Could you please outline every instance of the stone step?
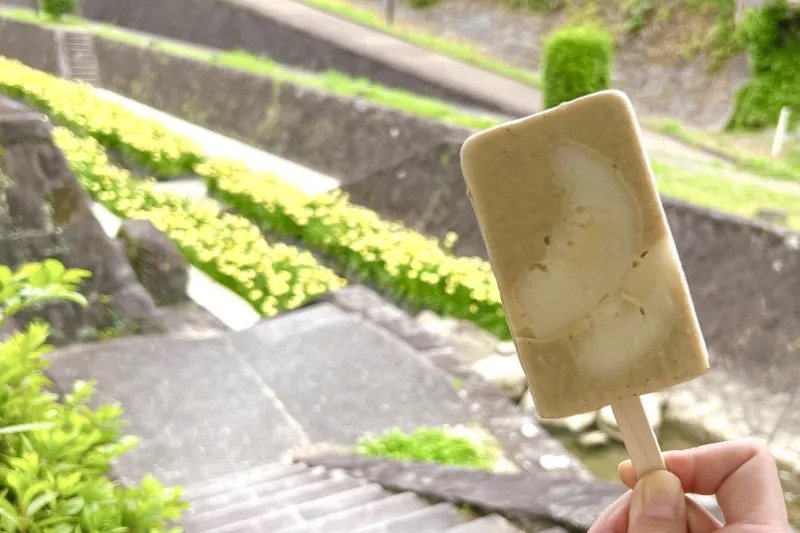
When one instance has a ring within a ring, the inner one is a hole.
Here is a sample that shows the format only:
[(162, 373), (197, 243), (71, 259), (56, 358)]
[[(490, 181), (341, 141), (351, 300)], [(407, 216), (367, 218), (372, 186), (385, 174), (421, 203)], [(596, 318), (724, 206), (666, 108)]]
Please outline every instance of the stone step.
[(184, 491), (184, 498), (190, 501), (194, 501), (218, 494), (227, 492), (234, 488), (244, 485), (259, 484), (294, 475), (310, 469), (301, 463), (294, 463), (287, 465), (279, 463), (269, 463), (267, 464), (236, 472), (189, 486)]
[(125, 408), (128, 432), (140, 436), (140, 447), (116, 460), (114, 468), (122, 483), (134, 483), (150, 471), (163, 482), (190, 487), (214, 479), (224, 479), (244, 466), (277, 462), (289, 450), (308, 445), (308, 439), (280, 402), (276, 402), (274, 392), (244, 363), (226, 335), (201, 339), (166, 336), (142, 336), (119, 338), (104, 342), (70, 346), (51, 352), (48, 374), (61, 390), (70, 390), (74, 381), (80, 379), (97, 380), (95, 403), (120, 402)]
[(304, 524), (304, 520), (300, 517), (295, 508), (289, 508), (277, 511), (268, 515), (262, 516), (256, 518), (223, 525), (217, 527), (205, 528), (201, 526), (195, 526), (190, 528), (186, 528), (186, 533), (264, 533), (268, 532), (281, 531)]
[(348, 490), (334, 494), (298, 505), (297, 510), (305, 520), (310, 521), (318, 518), (336, 513), (348, 508), (359, 506), (367, 503), (390, 497), (392, 494), (376, 484), (367, 484)]
[(498, 515), (488, 515), (469, 522), (446, 529), (444, 533), (521, 533), (522, 531), (504, 518)]
[(195, 514), (200, 514), (243, 502), (257, 500), (270, 495), (323, 481), (327, 479), (327, 474), (323, 471), (306, 471), (293, 476), (286, 477), (256, 485), (240, 486), (225, 493), (216, 495), (192, 502), (192, 508)]
[(308, 502), (358, 487), (360, 483), (354, 478), (343, 478), (341, 479), (324, 479), (318, 482), (297, 487), (258, 499), (233, 503), (222, 508), (197, 514), (188, 521), (189, 524), (202, 524), (207, 527), (219, 527), (229, 524), (269, 515), (285, 509), (293, 504)]
[(351, 533), (360, 529), (374, 524), (378, 524), (428, 507), (430, 503), (413, 493), (401, 493), (376, 501), (364, 504), (313, 520), (305, 524), (298, 525), (281, 531), (285, 533)]
[(468, 518), (453, 505), (449, 503), (442, 503), (371, 526), (356, 530), (359, 533), (439, 533), (447, 528), (467, 522)]

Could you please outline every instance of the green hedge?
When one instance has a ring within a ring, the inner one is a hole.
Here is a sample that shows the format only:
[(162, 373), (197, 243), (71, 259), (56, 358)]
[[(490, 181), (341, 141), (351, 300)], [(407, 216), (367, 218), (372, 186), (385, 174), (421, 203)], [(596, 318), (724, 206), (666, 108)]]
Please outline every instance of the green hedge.
[[(186, 505), (180, 500), (180, 489), (166, 489), (150, 476), (144, 478), (139, 486), (122, 487), (109, 478), (111, 461), (136, 446), (136, 439), (120, 435), (122, 412), (118, 404), (109, 404), (93, 409), (88, 406), (94, 389), (91, 383), (79, 381), (74, 384), (72, 391), (60, 399), (47, 389), (52, 385), (44, 373), (49, 363), (45, 356), (50, 349), (45, 343), (48, 336), (48, 326), (35, 322), (25, 330), (0, 343), (0, 494), (0, 531), (69, 533), (76, 532), (166, 532), (168, 522), (179, 518)], [(0, 264), (0, 325), (16, 311), (44, 300), (67, 299), (81, 303), (86, 303), (76, 291), (80, 282), (88, 273), (84, 271), (66, 270), (58, 261), (48, 260), (43, 263), (28, 264), (15, 272)]]
[[(61, 127), (54, 131), (55, 142), (64, 153), (70, 167), (93, 198), (122, 218), (149, 220), (175, 243), (189, 262), (248, 301), (261, 315), (270, 316), (284, 310), (299, 307), (313, 297), (344, 286), (346, 282), (329, 269), (319, 264), (311, 254), (280, 243), (268, 243), (256, 226), (242, 216), (221, 212), (212, 201), (193, 201), (154, 190), (152, 181), (134, 179), (129, 172), (111, 164), (101, 146), (93, 139), (81, 139)], [(131, 129), (136, 127), (135, 122), (128, 122)]]
[(592, 27), (569, 27), (556, 30), (546, 39), (543, 57), (544, 95), (544, 105), (548, 108), (594, 92), (611, 88), (611, 68), (613, 56), (613, 41), (610, 35), (604, 30)]
[(80, 135), (96, 138), (107, 150), (114, 150), (133, 162), (143, 166), (161, 177), (171, 177), (191, 172), (195, 164), (202, 160), (202, 152), (195, 143), (174, 134), (158, 122), (140, 117), (135, 117), (135, 123), (145, 127), (133, 127), (128, 120), (133, 114), (122, 106), (97, 97), (90, 86), (63, 80), (28, 67), (17, 61), (0, 57), (0, 92), (26, 102), (45, 113), (55, 121), (68, 127)]
[(739, 32), (740, 41), (748, 47), (752, 79), (738, 91), (733, 115), (728, 125), (729, 129), (754, 129), (775, 126), (782, 107), (789, 107), (793, 112), (793, 123), (797, 124), (800, 113), (800, 9), (790, 10), (785, 0), (778, 0), (760, 9), (750, 11), (742, 22)]
[(207, 178), (209, 193), (234, 208), (267, 231), (293, 237), (337, 262), (342, 268), (356, 272), (362, 279), (375, 285), (384, 292), (418, 310), (429, 309), (444, 315), (468, 320), (504, 339), (510, 336), (498, 289), (489, 263), (479, 258), (455, 257), (449, 250), (455, 240), (454, 234), (444, 243), (409, 229), (399, 223), (385, 221), (374, 211), (349, 203), (347, 197), (339, 191), (311, 197), (269, 174), (251, 172), (239, 164), (222, 161), (212, 161), (198, 167), (198, 173)]

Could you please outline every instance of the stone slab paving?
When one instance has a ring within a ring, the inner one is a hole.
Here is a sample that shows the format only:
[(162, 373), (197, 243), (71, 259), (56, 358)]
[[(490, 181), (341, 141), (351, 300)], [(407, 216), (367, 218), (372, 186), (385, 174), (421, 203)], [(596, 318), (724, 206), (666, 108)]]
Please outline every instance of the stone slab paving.
[(396, 426), (408, 432), (420, 426), (436, 426), (468, 422), (472, 415), (467, 405), (454, 390), (449, 377), (415, 353), (411, 348), (368, 321), (349, 315), (329, 304), (323, 304), (283, 316), (278, 320), (266, 321), (251, 329), (231, 336), (231, 341), (267, 386), (274, 390), (289, 412), (303, 427), (314, 442), (349, 445), (366, 433), (378, 433)]
[(307, 445), (308, 437), (259, 377), (241, 358), (228, 338), (221, 336), (201, 340), (163, 337), (127, 338), (101, 343), (73, 346), (53, 352), (53, 363), (48, 372), (60, 390), (67, 390), (75, 380), (97, 380), (95, 403), (120, 402), (129, 422), (126, 431), (140, 438), (141, 446), (117, 460), (115, 470), (125, 483), (133, 482), (149, 471), (163, 482), (189, 484), (279, 459), (291, 447)]
[(353, 285), (322, 296), (320, 300), (330, 302), (349, 314), (362, 317), (391, 334), (414, 350), (421, 357), (453, 378), (450, 385), (458, 389), (458, 396), (468, 405), (473, 418), (496, 437), (507, 458), (524, 471), (532, 474), (559, 473), (587, 479), (592, 477), (579, 461), (568, 453), (562, 444), (541, 428), (531, 415), (524, 413), (499, 390), (472, 370), (471, 361), (443, 339), (421, 326), (419, 322), (367, 287), (360, 285)]

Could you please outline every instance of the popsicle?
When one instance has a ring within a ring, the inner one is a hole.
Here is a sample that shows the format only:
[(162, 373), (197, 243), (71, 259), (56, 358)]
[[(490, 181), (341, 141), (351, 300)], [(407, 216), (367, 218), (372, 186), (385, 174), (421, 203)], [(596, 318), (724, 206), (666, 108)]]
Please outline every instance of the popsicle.
[(463, 145), (461, 155), (463, 173), (499, 287), (512, 335), (540, 417), (559, 418), (612, 406), (633, 463), (640, 474), (663, 466), (658, 444), (642, 409), (639, 397), (698, 377), (708, 370), (708, 354), (646, 154), (641, 146), (639, 126), (627, 96), (619, 91), (601, 91), (534, 115), (474, 134)]

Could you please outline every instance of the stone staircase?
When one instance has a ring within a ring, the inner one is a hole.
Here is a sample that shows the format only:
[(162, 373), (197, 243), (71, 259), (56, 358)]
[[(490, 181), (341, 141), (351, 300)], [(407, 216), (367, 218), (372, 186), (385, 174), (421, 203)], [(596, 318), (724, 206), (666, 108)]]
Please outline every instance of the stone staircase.
[(100, 86), (100, 76), (93, 41), (93, 36), (87, 32), (77, 31), (60, 31), (55, 34), (59, 60), (60, 75), (66, 79), (80, 81), (96, 86)]
[(376, 484), (352, 477), (341, 471), (296, 464), (273, 463), (187, 486), (185, 496), (192, 506), (184, 517), (183, 526), (187, 533), (281, 532), (290, 533), (406, 533), (509, 533), (522, 531), (498, 515), (476, 517), (450, 503), (434, 504), (410, 492), (393, 493)]
[[(322, 297), (308, 306), (267, 319), (243, 331), (223, 331), (192, 323), (179, 334), (137, 336), (63, 347), (51, 353), (48, 372), (55, 393), (66, 394), (76, 380), (93, 380), (97, 387), (90, 406), (119, 401), (125, 412), (126, 432), (139, 437), (139, 447), (114, 461), (113, 472), (122, 484), (136, 483), (148, 472), (167, 485), (183, 485), (190, 508), (181, 523), (187, 532), (387, 533), (498, 533), (520, 531), (543, 532), (562, 522), (566, 495), (570, 515), (588, 517), (574, 530), (585, 531), (598, 511), (593, 506), (609, 504), (621, 489), (585, 477), (560, 444), (541, 431), (529, 416), (523, 415), (492, 386), (461, 368), (465, 365), (441, 339), (421, 328), (415, 320), (365, 287), (353, 286)], [(443, 493), (431, 493), (428, 485), (409, 488), (364, 477), (356, 470), (329, 464), (312, 464), (320, 450), (349, 450), (359, 437), (388, 430), (479, 423), (495, 435), (509, 458), (519, 463), (529, 474), (510, 478), (485, 472), (489, 479), (472, 480), (469, 469), (445, 472), (435, 485), (456, 482), (457, 486), (483, 490), (502, 501), (500, 505), (467, 495), (453, 499), (450, 486)], [(518, 514), (531, 508), (537, 524), (532, 528)], [(485, 516), (479, 516), (459, 509), (464, 502)], [(545, 503), (532, 507), (532, 495), (545, 496)], [(512, 483), (500, 490), (490, 482)], [(552, 459), (563, 459), (554, 471)], [(574, 480), (572, 489), (565, 486), (565, 479)], [(512, 497), (516, 494), (525, 499), (522, 505)], [(519, 487), (520, 480), (534, 484)]]

